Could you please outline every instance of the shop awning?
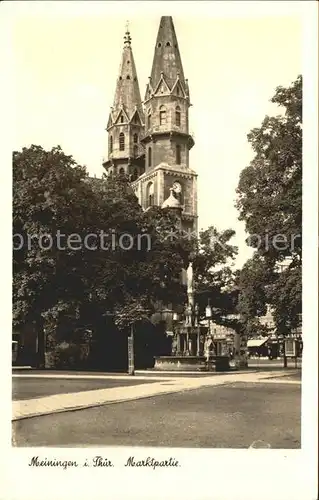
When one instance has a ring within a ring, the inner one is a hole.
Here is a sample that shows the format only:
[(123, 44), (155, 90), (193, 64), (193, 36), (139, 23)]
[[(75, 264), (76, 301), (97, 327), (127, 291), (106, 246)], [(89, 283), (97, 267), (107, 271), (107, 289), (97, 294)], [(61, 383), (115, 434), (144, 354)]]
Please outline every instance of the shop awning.
[(247, 347), (259, 347), (266, 343), (268, 339), (269, 338), (266, 338), (262, 339), (249, 339), (247, 342)]

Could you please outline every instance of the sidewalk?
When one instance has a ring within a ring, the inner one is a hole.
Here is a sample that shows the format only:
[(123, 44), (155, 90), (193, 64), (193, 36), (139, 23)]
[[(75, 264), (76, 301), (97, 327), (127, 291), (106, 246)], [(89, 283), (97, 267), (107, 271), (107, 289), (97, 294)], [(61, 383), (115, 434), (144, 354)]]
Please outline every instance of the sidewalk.
[[(120, 402), (128, 401), (166, 394), (189, 390), (216, 386), (238, 382), (255, 383), (261, 382), (266, 383), (271, 383), (300, 384), (300, 381), (290, 380), (285, 380), (283, 370), (270, 372), (269, 371), (248, 373), (238, 372), (230, 374), (222, 374), (218, 376), (210, 376), (201, 378), (166, 378), (154, 383), (94, 390), (82, 392), (63, 394), (59, 394), (33, 399), (18, 401), (13, 401), (12, 406), (13, 410), (12, 415), (12, 420), (16, 420), (55, 413), (93, 407)], [(291, 375), (291, 370), (286, 373)], [(140, 379), (145, 377), (135, 377)]]

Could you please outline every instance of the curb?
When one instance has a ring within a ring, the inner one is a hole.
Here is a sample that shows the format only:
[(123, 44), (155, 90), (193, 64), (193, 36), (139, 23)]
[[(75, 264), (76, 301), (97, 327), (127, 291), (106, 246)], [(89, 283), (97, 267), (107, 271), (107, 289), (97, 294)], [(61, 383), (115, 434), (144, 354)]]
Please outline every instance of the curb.
[(224, 385), (228, 385), (229, 381), (218, 384), (214, 384), (213, 386), (209, 384), (200, 387), (182, 388), (175, 390), (170, 390), (156, 394), (141, 396), (133, 396), (135, 397), (107, 401), (99, 403), (92, 403), (90, 404), (67, 408), (63, 408), (56, 410), (50, 410), (46, 412), (42, 412), (30, 414), (25, 416), (14, 417), (11, 419), (12, 423), (17, 421), (49, 415), (60, 413), (72, 412), (82, 410), (104, 406), (111, 404), (115, 404), (120, 403), (134, 401), (141, 399), (149, 399), (154, 397), (188, 391), (201, 389), (206, 387), (212, 387)]
[[(101, 402), (97, 403), (86, 404), (68, 408), (63, 408), (54, 410), (50, 410), (42, 412), (33, 413), (23, 416), (14, 417), (10, 420), (14, 422), (22, 420), (61, 413), (71, 412), (100, 407), (105, 406), (112, 404), (134, 401), (141, 399), (149, 399), (154, 397), (188, 391), (201, 389), (211, 387), (211, 388), (219, 386), (232, 384), (234, 383), (231, 379), (226, 381), (214, 384), (204, 384), (198, 387), (188, 387), (180, 388), (177, 390), (170, 390), (162, 392), (156, 394), (146, 395), (134, 396), (130, 398), (126, 398)], [(277, 374), (269, 377), (265, 377), (264, 380), (274, 379), (279, 383), (287, 383), (283, 380), (276, 380)], [(301, 381), (292, 381), (296, 384), (301, 384)], [(262, 382), (262, 379), (255, 383)], [(249, 384), (254, 382), (248, 381)], [(282, 378), (286, 378), (283, 375)]]

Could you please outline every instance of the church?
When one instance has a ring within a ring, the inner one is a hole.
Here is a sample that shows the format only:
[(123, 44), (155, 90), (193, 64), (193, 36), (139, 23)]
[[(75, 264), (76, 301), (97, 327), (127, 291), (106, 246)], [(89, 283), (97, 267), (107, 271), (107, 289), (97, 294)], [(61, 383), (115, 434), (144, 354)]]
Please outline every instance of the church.
[(189, 109), (191, 105), (188, 80), (184, 76), (183, 67), (172, 16), (161, 17), (155, 45), (152, 67), (143, 102), (140, 93), (138, 77), (134, 60), (130, 32), (126, 30), (119, 73), (117, 77), (115, 94), (107, 125), (108, 143), (108, 154), (103, 166), (109, 175), (127, 175), (131, 180), (131, 185), (144, 211), (153, 206), (176, 209), (181, 215), (182, 230), (197, 234), (198, 227), (197, 218), (197, 175), (189, 166), (189, 151), (194, 145), (194, 140), (189, 131)]

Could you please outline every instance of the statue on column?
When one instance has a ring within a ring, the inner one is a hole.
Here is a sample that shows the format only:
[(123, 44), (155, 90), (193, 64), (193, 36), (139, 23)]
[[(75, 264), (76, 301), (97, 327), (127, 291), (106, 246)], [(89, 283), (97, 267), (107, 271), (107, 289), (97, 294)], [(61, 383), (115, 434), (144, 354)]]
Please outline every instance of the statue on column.
[(185, 326), (191, 326), (192, 324), (192, 308), (190, 304), (186, 304), (185, 307)]
[(192, 262), (189, 262), (189, 264), (186, 272), (187, 274), (187, 292), (189, 300), (192, 306), (193, 304), (194, 284), (193, 271)]
[(199, 308), (198, 304), (195, 305), (194, 314), (194, 326), (197, 327), (199, 326)]

